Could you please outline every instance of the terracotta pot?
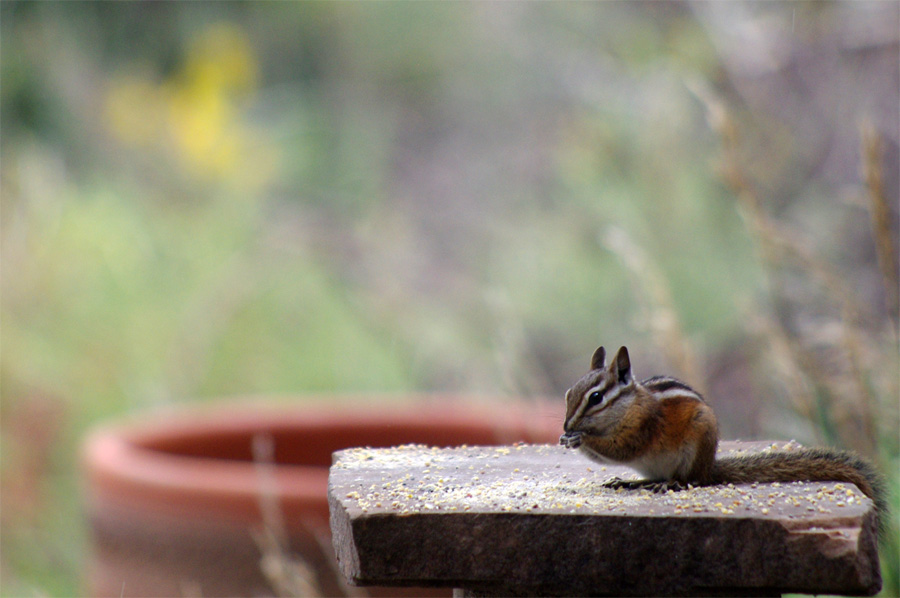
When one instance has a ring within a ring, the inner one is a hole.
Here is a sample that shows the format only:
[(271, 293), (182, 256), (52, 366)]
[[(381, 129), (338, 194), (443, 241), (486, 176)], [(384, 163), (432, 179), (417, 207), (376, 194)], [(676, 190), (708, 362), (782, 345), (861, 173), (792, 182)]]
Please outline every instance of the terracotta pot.
[[(83, 447), (83, 468), (86, 478), (86, 504), (93, 540), (93, 554), (87, 575), (88, 591), (95, 596), (247, 596), (274, 595), (279, 576), (288, 577), (296, 569), (262, 573), (260, 537), (282, 538), (282, 550), (269, 551), (268, 566), (272, 566), (271, 553), (302, 558), (313, 573), (299, 576), (325, 595), (339, 595), (347, 592), (335, 571), (328, 527), (327, 480), (332, 451), (353, 446), (389, 446), (411, 443), (445, 446), (464, 444), (504, 444), (516, 441), (555, 442), (561, 416), (549, 407), (481, 401), (477, 404), (447, 395), (400, 405), (373, 396), (332, 407), (222, 406), (159, 413), (142, 421), (102, 427), (88, 436)], [(272, 446), (271, 461), (254, 459), (254, 437), (260, 447)], [(262, 516), (261, 505), (274, 506), (266, 519)], [(263, 529), (275, 533), (265, 537)]]

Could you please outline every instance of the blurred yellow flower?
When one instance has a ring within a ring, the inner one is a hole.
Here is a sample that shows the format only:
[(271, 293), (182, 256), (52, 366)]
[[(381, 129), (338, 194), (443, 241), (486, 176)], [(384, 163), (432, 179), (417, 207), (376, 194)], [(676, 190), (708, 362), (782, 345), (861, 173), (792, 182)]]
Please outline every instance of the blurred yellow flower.
[(238, 164), (241, 151), (242, 127), (235, 117), (236, 109), (231, 100), (221, 90), (199, 86), (173, 86), (168, 89), (167, 121), (172, 140), (186, 164), (199, 175), (227, 176), (229, 171)]
[[(190, 175), (209, 180), (223, 180), (228, 183), (248, 183), (253, 186), (260, 183), (259, 161), (274, 162), (273, 150), (260, 154), (258, 137), (242, 121), (241, 102), (249, 101), (256, 89), (258, 72), (257, 59), (245, 34), (233, 24), (221, 23), (204, 30), (190, 45), (181, 68), (160, 84), (132, 74), (113, 79), (108, 90), (106, 100), (106, 117), (112, 133), (124, 143), (137, 146), (155, 145), (173, 152), (181, 165)], [(253, 172), (253, 176), (244, 181), (240, 178), (244, 172)], [(262, 170), (271, 174), (271, 168)]]
[(250, 92), (256, 89), (257, 70), (257, 61), (247, 38), (239, 28), (230, 24), (217, 24), (207, 29), (191, 44), (182, 73), (186, 85), (202, 89), (215, 90), (220, 93), (231, 93)]

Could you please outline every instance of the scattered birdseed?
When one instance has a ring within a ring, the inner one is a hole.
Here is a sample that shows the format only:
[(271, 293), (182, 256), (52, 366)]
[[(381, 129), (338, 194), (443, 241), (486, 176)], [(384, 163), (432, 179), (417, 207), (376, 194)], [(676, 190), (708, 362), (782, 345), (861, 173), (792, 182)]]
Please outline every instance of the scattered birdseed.
[[(580, 453), (557, 446), (520, 444), (506, 447), (460, 447), (443, 449), (421, 445), (405, 445), (387, 449), (357, 448), (337, 452), (332, 470), (332, 479), (341, 478), (340, 498), (344, 506), (371, 515), (392, 514), (407, 516), (425, 513), (502, 512), (534, 515), (551, 514), (603, 514), (607, 516), (634, 515), (658, 517), (703, 515), (721, 517), (750, 517), (770, 514), (777, 503), (777, 513), (787, 517), (827, 517), (831, 506), (864, 510), (872, 503), (853, 486), (839, 483), (778, 483), (697, 487), (661, 493), (609, 488), (603, 485), (614, 478), (639, 479), (632, 470), (619, 466), (591, 468)], [(777, 442), (766, 449), (793, 450)], [(725, 449), (723, 453), (754, 452), (749, 449)]]

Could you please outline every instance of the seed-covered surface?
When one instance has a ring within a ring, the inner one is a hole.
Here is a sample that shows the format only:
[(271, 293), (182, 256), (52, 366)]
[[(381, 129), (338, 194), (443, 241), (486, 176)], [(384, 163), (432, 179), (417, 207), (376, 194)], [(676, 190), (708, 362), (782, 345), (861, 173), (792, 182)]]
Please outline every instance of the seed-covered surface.
[[(353, 448), (335, 454), (329, 489), (335, 547), (343, 571), (356, 584), (449, 585), (483, 590), (571, 594), (597, 594), (596, 584), (603, 584), (603, 593), (693, 593), (700, 588), (817, 591), (869, 593), (880, 583), (875, 549), (872, 504), (854, 485), (828, 482), (703, 487), (662, 493), (606, 488), (603, 483), (615, 477), (638, 479), (638, 474), (626, 467), (597, 465), (575, 451), (552, 445), (438, 448), (410, 444), (388, 449)], [(720, 456), (742, 451), (794, 450), (796, 443), (721, 443)]]

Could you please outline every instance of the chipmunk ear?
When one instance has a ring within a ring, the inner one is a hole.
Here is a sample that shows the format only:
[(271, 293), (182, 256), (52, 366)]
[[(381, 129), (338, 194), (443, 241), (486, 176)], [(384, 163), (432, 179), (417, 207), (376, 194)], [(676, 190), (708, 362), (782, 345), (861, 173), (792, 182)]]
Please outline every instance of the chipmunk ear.
[(619, 383), (624, 385), (629, 383), (632, 381), (632, 377), (630, 359), (627, 348), (623, 345), (617, 352), (614, 362), (611, 365), (611, 369), (616, 373)]
[(601, 345), (594, 353), (591, 360), (591, 370), (601, 369), (606, 366), (606, 361), (605, 363), (606, 355), (605, 348)]

